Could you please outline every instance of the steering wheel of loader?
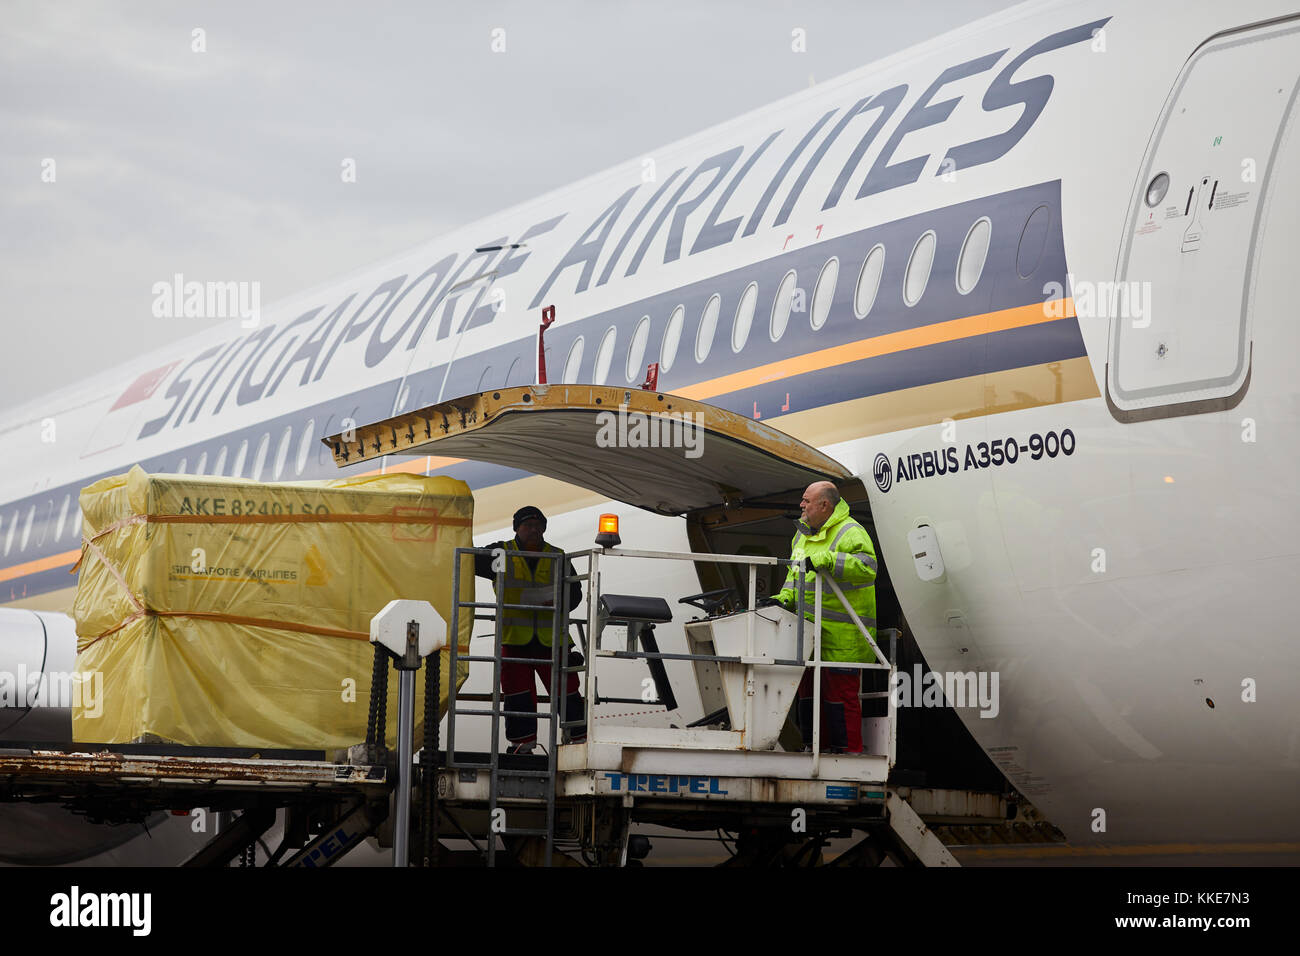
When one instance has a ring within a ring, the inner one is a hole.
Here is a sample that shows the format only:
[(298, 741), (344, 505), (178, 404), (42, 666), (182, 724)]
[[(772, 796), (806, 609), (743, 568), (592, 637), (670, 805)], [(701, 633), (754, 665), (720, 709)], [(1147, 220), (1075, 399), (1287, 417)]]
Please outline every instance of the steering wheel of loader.
[(718, 613), (720, 609), (729, 604), (734, 606), (738, 600), (738, 595), (733, 587), (726, 587), (679, 598), (678, 603), (692, 606), (703, 611), (706, 615), (711, 617)]

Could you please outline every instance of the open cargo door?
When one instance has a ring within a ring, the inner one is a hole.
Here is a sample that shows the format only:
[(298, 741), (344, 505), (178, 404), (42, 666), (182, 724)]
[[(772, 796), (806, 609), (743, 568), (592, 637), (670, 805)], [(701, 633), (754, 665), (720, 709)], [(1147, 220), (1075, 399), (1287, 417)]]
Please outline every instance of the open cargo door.
[(852, 476), (844, 466), (815, 449), (767, 425), (720, 408), (667, 393), (593, 385), (532, 385), (487, 391), (453, 399), (357, 428), (351, 442), (339, 434), (323, 439), (340, 466), (387, 456), (437, 456), (495, 463), (554, 478), (658, 514), (676, 516), (716, 506), (762, 506), (765, 499), (800, 489), (817, 480), (845, 481)]

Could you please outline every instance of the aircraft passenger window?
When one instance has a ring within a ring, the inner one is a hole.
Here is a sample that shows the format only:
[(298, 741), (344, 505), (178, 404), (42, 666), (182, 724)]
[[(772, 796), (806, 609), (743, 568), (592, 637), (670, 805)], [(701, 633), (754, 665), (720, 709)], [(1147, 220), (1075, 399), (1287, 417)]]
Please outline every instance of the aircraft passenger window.
[(959, 253), (956, 280), (957, 290), (964, 295), (970, 293), (979, 282), (986, 261), (991, 239), (991, 222), (988, 217), (981, 217), (970, 228)]
[(592, 382), (598, 385), (604, 385), (607, 378), (612, 361), (617, 334), (615, 326), (610, 326), (604, 335), (597, 350), (594, 372)]
[(34, 504), (29, 507), (20, 544), (20, 550), (26, 550), (31, 534), (36, 511), (36, 507)]
[(810, 323), (813, 330), (819, 330), (827, 321), (833, 301), (838, 279), (839, 261), (837, 257), (833, 257), (825, 263), (817, 280), (813, 296), (812, 307), (810, 313)]
[(882, 277), (885, 258), (885, 250), (883, 245), (877, 243), (869, 252), (864, 260), (855, 291), (855, 314), (858, 319), (866, 318), (874, 304)]
[(584, 337), (579, 335), (570, 348), (565, 364), (562, 376), (563, 383), (575, 383), (581, 367), (584, 349)]
[(47, 504), (46, 511), (38, 530), (38, 536), (34, 546), (39, 547), (43, 545), (49, 533), (52, 522), (54, 509), (54, 503), (51, 498)]
[(660, 366), (662, 371), (667, 372), (672, 367), (679, 344), (684, 322), (685, 307), (679, 304), (671, 314), (667, 324), (661, 346)]
[(188, 461), (187, 457), (182, 457), (176, 467), (175, 474), (185, 474)]
[(720, 295), (716, 293), (708, 300), (701, 316), (700, 323), (698, 327), (695, 345), (695, 357), (697, 362), (703, 362), (709, 354), (715, 335), (720, 308)]
[(1051, 213), (1046, 205), (1040, 205), (1033, 210), (1023, 226), (1017, 249), (1017, 273), (1021, 279), (1026, 279), (1033, 275), (1040, 263), (1048, 235), (1051, 218)]
[(10, 515), (8, 532), (5, 537), (4, 554), (8, 555), (11, 549), (18, 522), (18, 512), (16, 508)]
[(914, 306), (920, 301), (928, 284), (932, 268), (937, 237), (933, 230), (928, 230), (917, 240), (906, 267), (904, 279), (904, 300), (909, 307)]
[(276, 454), (273, 470), (273, 480), (279, 480), (283, 473), (288, 458), (288, 454), (292, 439), (292, 426), (286, 426), (282, 435)]
[(218, 454), (214, 464), (212, 474), (218, 476), (223, 476), (227, 457), (227, 447), (223, 445)]
[(300, 440), (295, 463), (295, 474), (301, 476), (305, 468), (313, 439), (315, 422), (314, 417), (306, 423)]
[(248, 446), (248, 442), (246, 438), (240, 444), (234, 461), (232, 465), (230, 476), (236, 478), (242, 478), (245, 461), (247, 456)]
[(797, 280), (796, 272), (792, 269), (784, 276), (774, 299), (770, 321), (770, 337), (773, 342), (779, 341), (787, 327), (792, 307)]
[(206, 468), (208, 453), (205, 451), (201, 453), (197, 463), (196, 464), (194, 473), (201, 476), (206, 474)]
[(734, 352), (740, 352), (746, 342), (751, 329), (757, 303), (757, 282), (751, 282), (742, 293), (737, 308), (733, 323), (731, 338), (731, 346)]
[(634, 383), (641, 379), (642, 365), (648, 340), (650, 325), (650, 318), (647, 314), (640, 319), (633, 334), (628, 350), (626, 360), (626, 380), (630, 383)]
[(66, 494), (61, 507), (54, 534), (54, 540), (58, 540), (62, 538), (71, 497), (70, 494)]
[(269, 444), (269, 433), (264, 433), (259, 442), (254, 459), (251, 475), (252, 481), (260, 481), (266, 461)]

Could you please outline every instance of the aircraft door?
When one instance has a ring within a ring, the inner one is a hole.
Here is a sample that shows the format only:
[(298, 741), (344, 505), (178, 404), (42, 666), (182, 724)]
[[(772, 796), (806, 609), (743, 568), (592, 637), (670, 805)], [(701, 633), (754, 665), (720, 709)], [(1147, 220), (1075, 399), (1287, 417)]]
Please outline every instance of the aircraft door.
[(1120, 421), (1137, 421), (1235, 407), (1249, 387), (1260, 246), (1267, 224), (1288, 230), (1296, 211), (1273, 208), (1288, 130), (1294, 115), (1300, 54), (1300, 21), (1290, 20), (1217, 36), (1201, 45), (1189, 58), (1156, 125), (1135, 189), (1109, 309), (1112, 317), (1106, 394), (1112, 414)]

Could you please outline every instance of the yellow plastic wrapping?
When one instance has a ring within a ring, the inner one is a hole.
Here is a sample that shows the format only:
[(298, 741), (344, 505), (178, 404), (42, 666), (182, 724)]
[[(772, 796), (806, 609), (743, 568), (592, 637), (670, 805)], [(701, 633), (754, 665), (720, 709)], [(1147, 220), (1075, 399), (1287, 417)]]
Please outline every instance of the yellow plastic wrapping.
[[(451, 622), (454, 548), (472, 545), (472, 496), (458, 479), (400, 474), (314, 482), (264, 484), (217, 477), (147, 474), (137, 466), (127, 474), (103, 479), (82, 491), (83, 549), (74, 609), (78, 639), (78, 670), (103, 675), (95, 709), (73, 708), (73, 734), (76, 741), (118, 743), (159, 738), (191, 746), (327, 750), (342, 749), (365, 739), (373, 657), (368, 638), (370, 618), (394, 598), (427, 600)], [(390, 670), (387, 734), (390, 747), (396, 741), (397, 673)], [(473, 599), (473, 570), (467, 557), (462, 570), (462, 600)], [(445, 713), (449, 654), (441, 653), (440, 711)], [(473, 618), (462, 614), (458, 644), (466, 652)], [(423, 720), (424, 667), (417, 673), (417, 723)]]

